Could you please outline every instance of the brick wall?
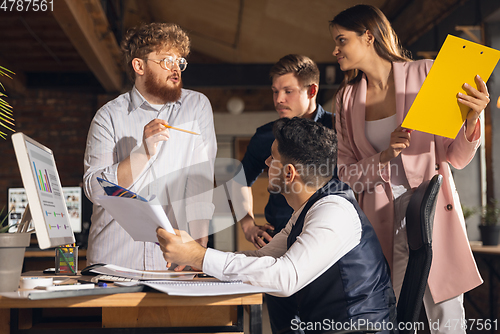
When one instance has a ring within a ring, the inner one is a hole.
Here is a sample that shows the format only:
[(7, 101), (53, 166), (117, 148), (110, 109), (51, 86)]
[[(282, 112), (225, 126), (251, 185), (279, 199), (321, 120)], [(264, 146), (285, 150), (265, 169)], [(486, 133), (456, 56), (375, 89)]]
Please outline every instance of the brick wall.
[[(83, 162), (86, 139), (91, 120), (99, 107), (117, 96), (116, 94), (99, 94), (87, 91), (70, 91), (53, 88), (49, 89), (28, 89), (21, 95), (11, 95), (6, 100), (12, 105), (16, 124), (16, 131), (24, 133), (53, 150), (61, 180), (62, 186), (77, 186), (82, 182), (83, 172)], [(270, 87), (258, 87), (250, 89), (238, 88), (229, 89), (225, 88), (193, 88), (205, 94), (211, 101), (214, 112), (227, 112), (226, 105), (228, 99), (232, 96), (241, 96), (245, 102), (245, 111), (265, 111), (274, 110), (271, 91)], [(7, 189), (14, 187), (23, 187), (9, 133), (7, 140), (0, 140), (0, 208), (7, 204)]]
[[(85, 148), (85, 143), (90, 123), (97, 109), (97, 94), (89, 92), (70, 92), (62, 90), (51, 90), (38, 89), (34, 90), (26, 90), (23, 96), (12, 96), (6, 99), (12, 105), (17, 132), (22, 132), (53, 150), (61, 180), (62, 186), (77, 186), (82, 182), (83, 172), (83, 160)], [(10, 136), (5, 140), (0, 140), (0, 208), (7, 204), (7, 189), (11, 187), (23, 187), (22, 182)]]

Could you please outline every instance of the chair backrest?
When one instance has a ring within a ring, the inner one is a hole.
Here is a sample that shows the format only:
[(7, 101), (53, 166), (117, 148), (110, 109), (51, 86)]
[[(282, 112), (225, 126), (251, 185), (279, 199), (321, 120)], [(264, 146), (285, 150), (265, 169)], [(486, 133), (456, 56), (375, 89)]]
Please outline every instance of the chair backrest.
[[(417, 188), (410, 199), (406, 213), (406, 225), (409, 249), (409, 259), (397, 307), (398, 322), (409, 323), (414, 323), (418, 320), (432, 260), (432, 231), (435, 211), (438, 194), (441, 186), (443, 177), (439, 174), (434, 176), (431, 180), (424, 182)], [(400, 334), (409, 333), (413, 331), (400, 331)]]

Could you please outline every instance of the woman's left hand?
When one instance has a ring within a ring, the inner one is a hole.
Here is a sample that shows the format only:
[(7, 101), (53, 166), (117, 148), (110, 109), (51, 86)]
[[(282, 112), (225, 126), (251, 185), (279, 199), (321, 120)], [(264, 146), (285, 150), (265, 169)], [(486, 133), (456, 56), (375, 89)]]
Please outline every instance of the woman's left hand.
[(474, 131), (477, 121), (477, 120), (490, 101), (488, 90), (486, 84), (479, 75), (476, 75), (475, 80), (478, 90), (466, 83), (462, 86), (467, 93), (467, 95), (460, 93), (457, 94), (457, 98), (458, 102), (470, 108), (470, 109), (467, 115), (467, 138), (471, 137)]

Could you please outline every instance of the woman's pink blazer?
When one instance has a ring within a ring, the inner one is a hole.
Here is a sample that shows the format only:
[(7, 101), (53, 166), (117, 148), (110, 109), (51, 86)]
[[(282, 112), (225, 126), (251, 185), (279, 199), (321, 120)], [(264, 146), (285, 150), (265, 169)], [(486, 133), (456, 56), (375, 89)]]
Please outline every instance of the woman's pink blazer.
[[(428, 281), (429, 288), (436, 303), (449, 299), (474, 288), (482, 283), (469, 244), (458, 194), (449, 167), (449, 163), (457, 169), (462, 169), (471, 161), (480, 143), (480, 127), (478, 121), (472, 143), (465, 138), (465, 125), (454, 140), (417, 131), (411, 133), (411, 145), (400, 153), (409, 185), (414, 188), (439, 173), (443, 176), (443, 183), (438, 198), (435, 216), (433, 235), (433, 260)], [(359, 83), (346, 89), (344, 96), (344, 115), (341, 121), (337, 115), (336, 126), (338, 138), (338, 170), (339, 178), (351, 186), (359, 195), (359, 202), (375, 229), (388, 262), (392, 266), (394, 215), (393, 197), (390, 181), (390, 168), (379, 169), (380, 153), (376, 152), (365, 136), (365, 110), (367, 85), (366, 76)], [(393, 71), (395, 83), (397, 121), (401, 124), (433, 64), (431, 59), (412, 62), (393, 62)]]

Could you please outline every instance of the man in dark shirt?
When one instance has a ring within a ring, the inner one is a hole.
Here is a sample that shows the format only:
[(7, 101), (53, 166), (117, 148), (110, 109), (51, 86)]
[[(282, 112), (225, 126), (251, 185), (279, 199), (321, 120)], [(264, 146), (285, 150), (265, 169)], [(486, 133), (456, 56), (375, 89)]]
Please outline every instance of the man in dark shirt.
[[(271, 68), (270, 75), (272, 81), (273, 101), (280, 118), (289, 118), (298, 117), (311, 119), (327, 127), (332, 129), (332, 115), (324, 110), (316, 101), (319, 85), (319, 71), (317, 65), (308, 57), (294, 54), (290, 54), (283, 57)], [(251, 198), (252, 196), (251, 186), (266, 167), (265, 161), (269, 156), (275, 138), (272, 131), (274, 123), (273, 121), (258, 128), (250, 142), (242, 162), (248, 187), (244, 187), (243, 193), (250, 197), (245, 208), (248, 214), (239, 221), (247, 240), (251, 242), (258, 248), (265, 246), (267, 242), (271, 241), (273, 235), (285, 227), (293, 212), (282, 193), (270, 193), (269, 199), (265, 209), (265, 217), (268, 223), (264, 226), (255, 224)], [(297, 303), (294, 296), (283, 298), (266, 295), (266, 300), (268, 308), (272, 331), (275, 334), (288, 327), (293, 319), (297, 319)]]
[[(282, 57), (272, 68), (270, 74), (272, 81), (273, 101), (280, 118), (287, 117), (287, 118), (298, 117), (311, 119), (327, 127), (332, 129), (332, 116), (330, 112), (326, 112), (316, 101), (319, 85), (319, 71), (316, 64), (309, 57), (293, 54)], [(247, 208), (248, 214), (239, 221), (247, 240), (251, 242), (259, 249), (271, 240), (273, 235), (280, 231), (286, 225), (292, 214), (293, 210), (287, 203), (283, 195), (271, 193), (265, 209), (265, 215), (268, 225), (263, 226), (255, 224), (253, 209), (250, 204)], [(274, 121), (258, 128), (250, 142), (242, 162), (248, 187), (245, 191), (251, 195), (251, 186), (266, 167), (265, 161), (269, 156), (272, 144), (275, 138), (272, 132)]]

